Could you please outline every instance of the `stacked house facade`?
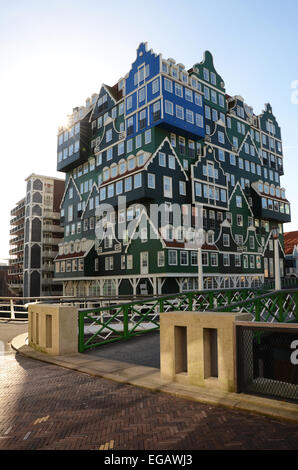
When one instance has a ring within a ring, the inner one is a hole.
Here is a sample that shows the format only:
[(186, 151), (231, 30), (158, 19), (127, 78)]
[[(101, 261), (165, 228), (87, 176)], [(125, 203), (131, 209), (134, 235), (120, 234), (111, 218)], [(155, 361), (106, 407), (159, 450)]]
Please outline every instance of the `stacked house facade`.
[[(113, 86), (102, 85), (99, 92), (86, 101), (86, 106), (74, 109), (69, 119), (69, 126), (58, 129), (58, 170), (66, 173), (65, 191), (61, 205), (61, 221), (64, 227), (64, 239), (59, 246), (59, 253), (55, 260), (55, 279), (63, 283), (65, 295), (158, 294), (195, 290), (199, 285), (206, 289), (247, 287), (262, 283), (264, 279), (274, 277), (273, 235), (278, 233), (281, 275), (284, 269), (283, 223), (290, 222), (290, 205), (280, 181), (283, 171), (283, 154), (280, 128), (269, 103), (260, 115), (256, 115), (241, 96), (229, 96), (226, 92), (224, 81), (215, 69), (212, 54), (206, 50), (203, 60), (187, 71), (184, 65), (171, 58), (167, 60), (148, 49), (146, 43), (141, 43), (137, 50), (137, 56), (128, 73)], [(191, 229), (200, 225), (200, 246), (190, 237), (185, 226), (186, 218)], [(151, 206), (158, 206), (159, 210), (152, 217)], [(175, 206), (180, 207), (180, 214), (177, 220)]]
[(63, 229), (60, 225), (60, 205), (64, 190), (64, 180), (36, 174), (31, 174), (26, 180), (26, 197), (18, 202), (15, 208), (11, 211), (10, 250), (8, 284), (12, 294), (22, 297), (62, 295), (62, 283), (53, 283), (54, 271), (54, 259), (58, 253), (58, 245), (63, 236)]

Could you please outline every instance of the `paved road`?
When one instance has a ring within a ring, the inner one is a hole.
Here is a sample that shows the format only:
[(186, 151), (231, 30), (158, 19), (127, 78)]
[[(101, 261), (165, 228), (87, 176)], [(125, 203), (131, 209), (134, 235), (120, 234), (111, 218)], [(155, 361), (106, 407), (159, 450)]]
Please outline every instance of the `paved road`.
[(16, 336), (25, 332), (28, 331), (28, 322), (18, 321), (12, 321), (0, 320), (0, 352), (4, 350), (8, 352), (12, 350), (11, 349), (8, 343)]
[(134, 337), (126, 341), (115, 342), (98, 347), (88, 351), (86, 354), (98, 357), (102, 357), (149, 367), (160, 368), (160, 336), (158, 331), (149, 333), (136, 337)]
[[(161, 393), (155, 393), (131, 386), (120, 384), (23, 357), (7, 351), (1, 358), (0, 367), (0, 449), (82, 449), (87, 450), (108, 448), (118, 450), (122, 449), (175, 450), (212, 449), (298, 449), (298, 426), (294, 424), (270, 419), (263, 417), (175, 398)], [(0, 324), (0, 341), (11, 339), (13, 330), (18, 334), (21, 327)]]

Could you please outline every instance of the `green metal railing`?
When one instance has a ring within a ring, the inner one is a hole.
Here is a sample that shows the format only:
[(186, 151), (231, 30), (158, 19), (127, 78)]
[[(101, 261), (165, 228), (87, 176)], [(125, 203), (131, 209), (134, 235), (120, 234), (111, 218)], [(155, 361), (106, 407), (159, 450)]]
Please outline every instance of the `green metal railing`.
[(147, 332), (159, 329), (159, 314), (163, 312), (178, 311), (200, 311), (213, 310), (218, 308), (222, 309), (227, 305), (239, 303), (261, 295), (264, 291), (261, 289), (244, 289), (205, 291), (196, 291), (153, 298), (149, 300), (137, 301), (115, 305), (102, 306), (98, 308), (84, 309), (79, 310), (79, 351), (83, 352), (89, 349), (105, 344), (116, 341), (129, 339), (131, 337)]
[(214, 311), (231, 312), (241, 312), (250, 313), (253, 317), (253, 321), (270, 322), (298, 322), (298, 289), (288, 290), (283, 290), (271, 292), (249, 299), (227, 305), (226, 306), (214, 309)]
[[(293, 288), (298, 288), (298, 278), (291, 277), (293, 278), (282, 278), (281, 281), (281, 285), (282, 289)], [(265, 280), (263, 285), (262, 286), (264, 290), (273, 289), (274, 291), (275, 287), (275, 280), (271, 279), (267, 280)]]

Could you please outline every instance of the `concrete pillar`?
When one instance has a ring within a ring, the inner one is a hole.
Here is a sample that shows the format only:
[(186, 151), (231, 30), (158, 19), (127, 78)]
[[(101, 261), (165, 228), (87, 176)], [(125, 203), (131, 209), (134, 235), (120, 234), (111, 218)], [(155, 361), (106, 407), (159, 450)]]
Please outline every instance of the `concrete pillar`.
[(56, 305), (37, 304), (28, 306), (28, 319), (29, 345), (36, 350), (53, 355), (73, 354), (78, 352), (78, 310), (74, 307)]
[(224, 391), (236, 392), (236, 354), (234, 336), (234, 321), (251, 321), (251, 315), (244, 313), (198, 312), (176, 312), (160, 313), (160, 354), (161, 378), (166, 380), (175, 381), (183, 384), (196, 385)]

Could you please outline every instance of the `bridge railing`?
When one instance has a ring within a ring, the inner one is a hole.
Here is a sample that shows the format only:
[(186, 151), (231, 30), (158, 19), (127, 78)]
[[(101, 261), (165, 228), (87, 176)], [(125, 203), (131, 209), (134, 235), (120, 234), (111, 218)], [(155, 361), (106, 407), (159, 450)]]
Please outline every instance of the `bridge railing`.
[(67, 306), (74, 306), (79, 309), (86, 308), (95, 308), (109, 305), (113, 305), (127, 302), (132, 299), (142, 299), (151, 298), (151, 296), (140, 295), (132, 297), (131, 295), (124, 295), (120, 296), (75, 297), (67, 296), (51, 296), (29, 297), (0, 297), (0, 319), (21, 320), (28, 320), (28, 306), (33, 303), (60, 304)]
[(223, 307), (213, 309), (215, 311), (249, 313), (253, 316), (253, 321), (262, 322), (298, 322), (298, 289), (288, 289), (277, 291), (269, 292), (253, 298), (247, 299), (239, 302), (231, 303)]
[(137, 301), (115, 305), (106, 306), (95, 309), (83, 309), (79, 310), (79, 351), (83, 352), (88, 349), (108, 343), (121, 340), (147, 332), (159, 329), (159, 315), (161, 312), (180, 311), (205, 311), (223, 307), (232, 304), (259, 296), (264, 290), (244, 288), (235, 290), (196, 291), (157, 297), (149, 300)]

